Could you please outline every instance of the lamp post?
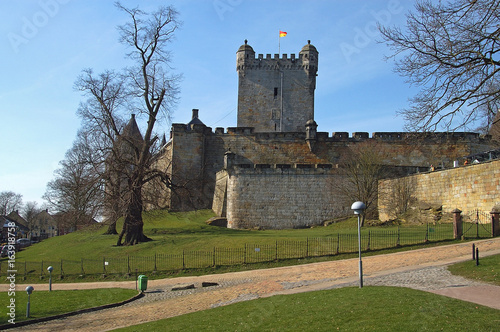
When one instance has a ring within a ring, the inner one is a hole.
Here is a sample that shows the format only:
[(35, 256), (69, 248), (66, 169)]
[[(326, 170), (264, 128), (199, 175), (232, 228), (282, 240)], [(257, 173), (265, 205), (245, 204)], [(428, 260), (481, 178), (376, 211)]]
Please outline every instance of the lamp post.
[(53, 290), (52, 289), (52, 275), (53, 267), (51, 266), (50, 265), (47, 269), (49, 273), (49, 291)]
[(363, 272), (362, 268), (361, 249), (361, 239), (360, 224), (361, 226), (360, 220), (361, 216), (366, 208), (366, 206), (363, 202), (359, 201), (357, 201), (352, 204), (351, 208), (354, 212), (355, 216), (356, 214), (358, 218), (358, 238), (359, 260), (359, 287), (362, 288), (363, 286)]
[(27, 309), (26, 313), (26, 317), (29, 318), (30, 316), (30, 296), (32, 293), (34, 289), (34, 287), (32, 286), (27, 286), (26, 289), (26, 291), (28, 295)]

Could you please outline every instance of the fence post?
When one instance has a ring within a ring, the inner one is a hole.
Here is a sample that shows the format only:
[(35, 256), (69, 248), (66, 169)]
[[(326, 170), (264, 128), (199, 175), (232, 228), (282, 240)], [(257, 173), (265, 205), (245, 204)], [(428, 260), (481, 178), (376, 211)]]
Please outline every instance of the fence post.
[(309, 257), (309, 239), (310, 238), (306, 237), (306, 258)]
[(275, 260), (278, 261), (278, 242), (276, 239), (275, 244)]
[(367, 251), (371, 250), (370, 249), (371, 234), (371, 230), (369, 230), (368, 233), (368, 238)]
[(27, 276), (27, 263), (25, 259), (24, 264), (24, 280), (26, 280)]
[(130, 274), (130, 257), (131, 256), (127, 255), (127, 273)]
[(426, 226), (426, 234), (424, 242), (427, 243), (429, 240), (429, 224), (427, 221)]
[(41, 262), (41, 270), (40, 279), (44, 278), (43, 277), (43, 259)]
[(84, 272), (84, 267), (83, 258), (81, 258), (81, 271), (82, 275), (86, 274)]
[(65, 278), (63, 277), (64, 273), (63, 268), (63, 259), (61, 259), (60, 268), (60, 279), (61, 279)]
[(397, 238), (396, 247), (399, 247), (400, 245), (400, 227), (398, 224), (397, 231)]
[(247, 249), (247, 245), (245, 242), (244, 253), (243, 264), (246, 264), (246, 259)]
[(492, 237), (500, 236), (500, 206), (495, 206), (490, 213), (491, 215), (492, 233)]
[(158, 271), (157, 270), (157, 254), (155, 251), (154, 260), (154, 272)]
[(216, 267), (216, 249), (217, 248), (213, 247), (213, 262), (212, 266), (215, 267)]
[(340, 233), (338, 233), (337, 236), (337, 243), (336, 254), (339, 254), (340, 246)]
[(105, 261), (105, 257), (103, 257), (103, 274), (106, 274), (106, 268)]
[(185, 250), (183, 250), (182, 255), (182, 268), (185, 269)]
[(454, 239), (458, 239), (462, 238), (463, 234), (463, 229), (461, 213), (462, 211), (456, 208), (451, 212), (453, 215), (453, 223)]

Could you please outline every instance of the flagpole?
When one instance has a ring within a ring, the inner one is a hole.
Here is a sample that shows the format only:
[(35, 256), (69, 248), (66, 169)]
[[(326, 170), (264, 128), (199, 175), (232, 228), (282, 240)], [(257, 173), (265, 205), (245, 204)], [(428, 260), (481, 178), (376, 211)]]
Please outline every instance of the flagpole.
[(280, 38), (281, 40), (280, 31), (281, 33), (280, 29), (278, 34), (279, 46), (279, 53), (278, 53), (280, 57)]
[[(280, 75), (280, 132), (283, 132), (283, 72), (280, 67), (279, 71)], [(281, 57), (280, 50), (281, 30), (280, 29), (278, 34), (279, 48), (279, 55), (278, 59)]]

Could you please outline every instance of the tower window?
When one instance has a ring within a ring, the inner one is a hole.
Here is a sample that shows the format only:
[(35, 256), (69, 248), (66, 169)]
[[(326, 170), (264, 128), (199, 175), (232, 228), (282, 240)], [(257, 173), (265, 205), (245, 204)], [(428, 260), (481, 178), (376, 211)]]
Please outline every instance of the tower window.
[(276, 99), (278, 95), (278, 89), (276, 86), (274, 89), (274, 99)]

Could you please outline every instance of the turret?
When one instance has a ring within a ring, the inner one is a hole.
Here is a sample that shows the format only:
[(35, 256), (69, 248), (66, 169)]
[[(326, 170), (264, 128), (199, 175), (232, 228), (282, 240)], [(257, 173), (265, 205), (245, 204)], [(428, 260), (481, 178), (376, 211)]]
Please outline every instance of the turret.
[(318, 68), (318, 57), (319, 53), (315, 47), (310, 42), (310, 40), (308, 40), (308, 44), (304, 46), (300, 52), (299, 53), (299, 57), (301, 58), (304, 69), (308, 72), (309, 76), (314, 76), (315, 78)]
[(313, 151), (317, 138), (317, 123), (313, 120), (312, 119), (307, 121), (306, 126), (306, 141), (311, 152), (312, 151)]
[(237, 55), (237, 71), (244, 70), (246, 65), (248, 65), (252, 63), (255, 58), (255, 53), (253, 49), (250, 45), (247, 44), (248, 41), (245, 38), (244, 44), (240, 47), (236, 53)]

